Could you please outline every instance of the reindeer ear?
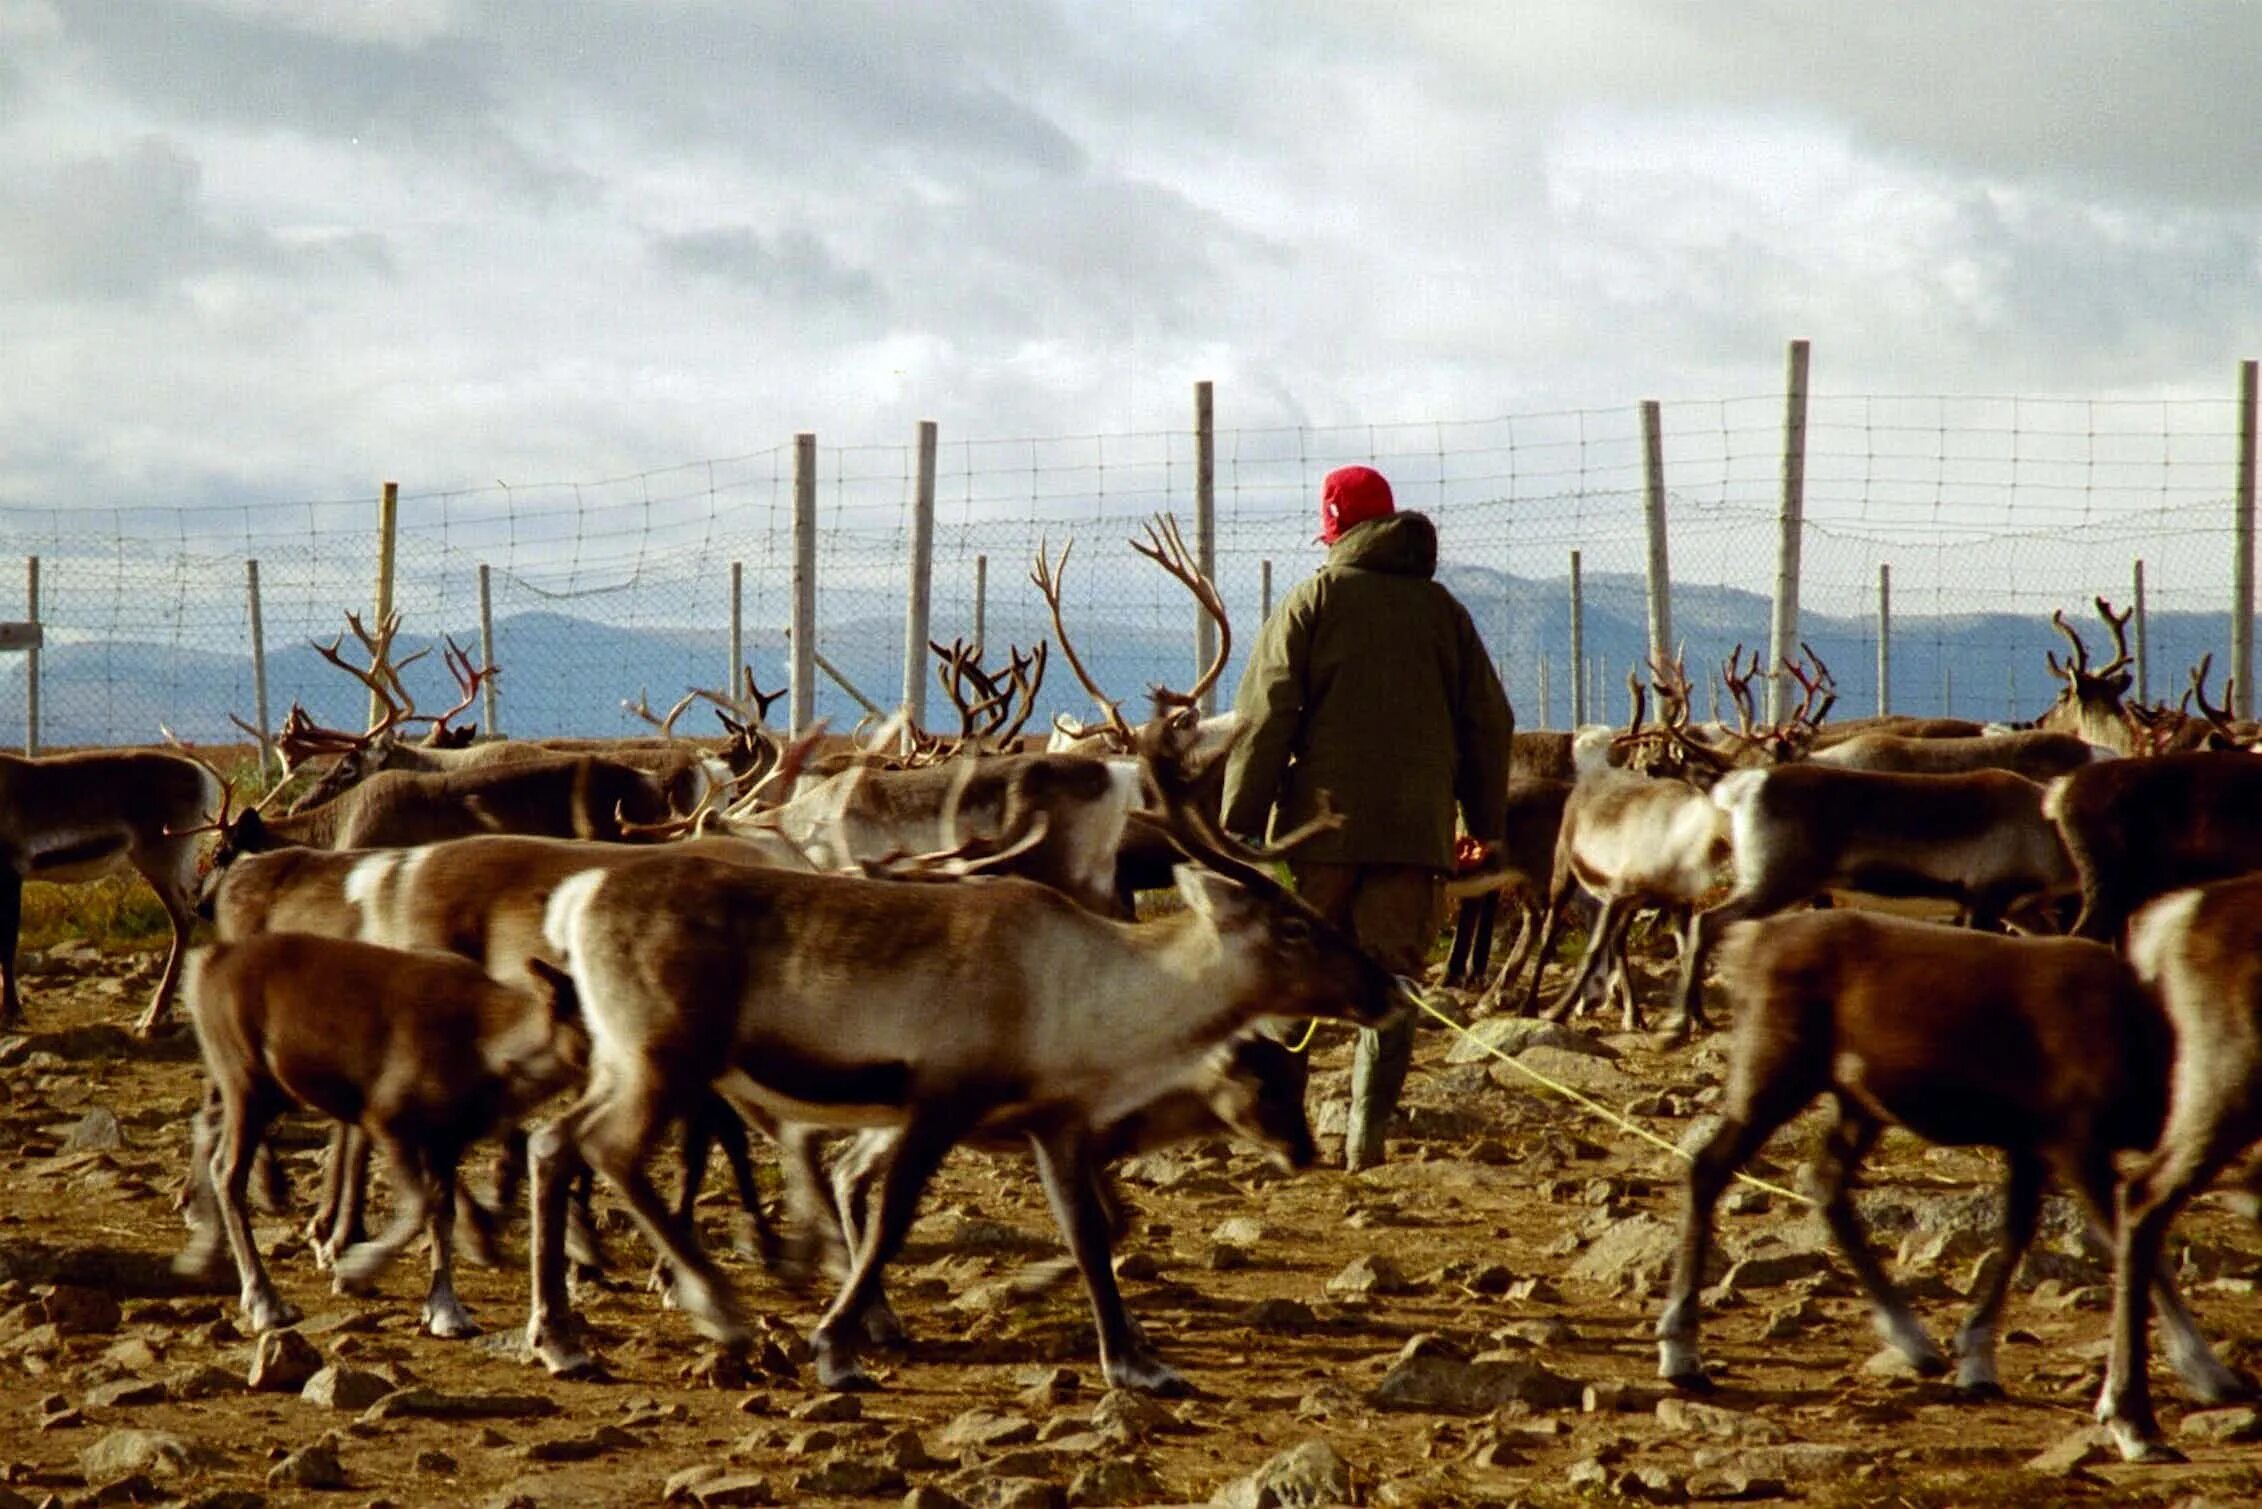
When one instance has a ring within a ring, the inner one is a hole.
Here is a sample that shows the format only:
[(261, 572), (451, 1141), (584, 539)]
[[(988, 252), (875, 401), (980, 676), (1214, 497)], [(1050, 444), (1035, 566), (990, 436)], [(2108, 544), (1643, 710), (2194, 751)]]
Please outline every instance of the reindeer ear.
[(1174, 866), (1173, 873), (1178, 891), (1189, 907), (1220, 927), (1231, 926), (1249, 916), (1254, 909), (1254, 901), (1246, 890), (1234, 881), (1196, 864), (1185, 863)]
[(554, 1021), (563, 1022), (577, 1019), (580, 1014), (578, 995), (572, 979), (567, 972), (539, 957), (529, 957), (526, 961), (529, 972), (535, 980), (545, 987), (550, 998)]

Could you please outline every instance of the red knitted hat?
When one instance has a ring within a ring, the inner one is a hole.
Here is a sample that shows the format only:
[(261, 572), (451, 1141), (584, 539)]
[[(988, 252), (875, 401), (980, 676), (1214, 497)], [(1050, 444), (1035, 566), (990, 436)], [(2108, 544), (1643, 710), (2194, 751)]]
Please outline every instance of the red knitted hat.
[(1319, 542), (1332, 545), (1346, 532), (1357, 525), (1394, 514), (1394, 500), (1389, 482), (1375, 469), (1360, 464), (1335, 469), (1323, 481)]

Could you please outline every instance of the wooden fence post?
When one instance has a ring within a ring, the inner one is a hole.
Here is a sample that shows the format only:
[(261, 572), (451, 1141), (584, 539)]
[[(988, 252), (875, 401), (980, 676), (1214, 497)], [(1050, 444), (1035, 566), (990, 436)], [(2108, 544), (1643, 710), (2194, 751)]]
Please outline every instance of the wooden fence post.
[(927, 696), (925, 674), (931, 630), (931, 598), (938, 425), (935, 420), (921, 420), (917, 429), (916, 472), (914, 484), (901, 702), (912, 729), (905, 732), (924, 728)]
[(270, 735), (268, 689), (259, 562), (255, 559), (246, 559), (245, 570), (256, 727), (258, 732), (258, 766), (261, 780), (268, 780), (273, 770), (274, 753)]
[(1648, 622), (1651, 655), (1657, 664), (1668, 664), (1672, 651), (1672, 636), (1666, 502), (1661, 439), (1661, 406), (1657, 400), (1644, 400), (1641, 406), (1645, 484), (1645, 522), (1648, 549), (1647, 568)]
[[(1196, 563), (1202, 575), (1214, 584), (1216, 577), (1215, 500), (1214, 488), (1215, 444), (1213, 385), (1208, 379), (1195, 383), (1195, 421), (1196, 467), (1195, 483)], [(1196, 675), (1207, 668), (1216, 649), (1216, 626), (1206, 611), (1196, 607), (1195, 654)], [(1199, 712), (1208, 716), (1216, 711), (1216, 690), (1214, 684), (1203, 696)]]
[(2236, 510), (2231, 675), (2236, 682), (2234, 716), (2242, 720), (2253, 717), (2253, 652), (2255, 597), (2254, 569), (2257, 442), (2257, 361), (2245, 360), (2239, 366), (2239, 428), (2236, 482)]
[[(34, 641), (26, 653), (26, 724), (25, 755), (36, 758), (40, 753), (40, 692), (41, 648), (37, 635), (42, 631), (34, 628)], [(34, 555), (27, 558), (27, 621), (36, 626), (41, 623), (40, 584), (40, 558)]]
[(1767, 719), (1778, 724), (1785, 714), (1785, 678), (1780, 669), (1798, 649), (1799, 601), (1807, 429), (1809, 342), (1801, 338), (1789, 342), (1786, 385), (1787, 392), (1779, 517), (1778, 563), (1771, 630), (1771, 666), (1768, 672)]
[(1571, 726), (1574, 730), (1587, 722), (1589, 705), (1587, 664), (1583, 630), (1583, 595), (1580, 551), (1574, 549), (1570, 554), (1569, 577), (1570, 617)]
[(2133, 562), (2133, 605), (2135, 640), (2136, 700), (2140, 703), (2149, 702), (2148, 645), (2148, 621), (2145, 564), (2141, 558)]
[(1891, 580), (1889, 563), (1880, 563), (1878, 581), (1877, 711), (1881, 716), (1891, 712)]
[(730, 563), (728, 595), (728, 665), (724, 685), (726, 694), (735, 698), (740, 694), (742, 668), (745, 664), (743, 648), (743, 562), (735, 560)]
[[(398, 484), (387, 480), (382, 484), (379, 505), (377, 574), (375, 588), (375, 620), (371, 628), (381, 635), (383, 624), (393, 610), (398, 524)], [(374, 688), (369, 699), (368, 726), (375, 727), (383, 717), (384, 707)]]
[(986, 554), (977, 554), (975, 561), (975, 572), (973, 618), (973, 654), (978, 661), (985, 655), (986, 633), (987, 562)]
[[(483, 562), (478, 565), (477, 581), (482, 663), (486, 668), (496, 666), (490, 573), (489, 565)], [(489, 675), (482, 684), (481, 732), (489, 739), (497, 737), (499, 730), (499, 703), (498, 676)]]
[(794, 556), (791, 605), (790, 730), (797, 736), (814, 720), (816, 628), (816, 434), (802, 431), (795, 439), (793, 538)]

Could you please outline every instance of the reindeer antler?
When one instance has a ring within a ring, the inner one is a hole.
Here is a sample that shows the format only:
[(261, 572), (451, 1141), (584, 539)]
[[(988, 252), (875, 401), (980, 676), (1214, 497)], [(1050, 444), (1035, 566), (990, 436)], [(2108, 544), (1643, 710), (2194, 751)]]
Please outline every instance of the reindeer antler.
[(168, 837), (187, 836), (214, 831), (226, 834), (232, 825), (231, 810), (235, 800), (235, 783), (191, 746), (177, 737), (168, 726), (160, 724), (160, 731), (165, 743), (175, 751), (200, 766), (216, 780), (222, 792), (218, 814), (209, 815), (206, 821), (181, 828), (166, 826), (161, 830)]
[[(1075, 541), (1068, 540), (1056, 561), (1049, 556), (1049, 540), (1041, 536), (1039, 550), (1030, 578), (1049, 607), (1054, 635), (1074, 676), (1105, 713), (1105, 730), (1123, 753), (1135, 751), (1139, 740), (1122, 716), (1120, 702), (1110, 698), (1101, 690), (1077, 654), (1065, 628), (1061, 603), (1061, 580)], [(1056, 717), (1054, 726), (1071, 737), (1081, 738), (1097, 730)]]
[(659, 730), (663, 737), (674, 738), (674, 724), (691, 705), (704, 694), (696, 690), (689, 692), (675, 703), (664, 717), (654, 712), (650, 706), (647, 693), (641, 688), (635, 703), (622, 698), (621, 705), (624, 711)]
[(1131, 541), (1132, 549), (1160, 566), (1188, 589), (1200, 607), (1219, 627), (1219, 644), (1214, 656), (1189, 693), (1167, 692), (1158, 699), (1158, 711), (1164, 703), (1179, 708), (1197, 708), (1220, 678), (1230, 657), (1232, 638), (1228, 613), (1215, 583), (1204, 574), (1185, 543), (1174, 515), (1164, 512), (1145, 525), (1146, 541)]

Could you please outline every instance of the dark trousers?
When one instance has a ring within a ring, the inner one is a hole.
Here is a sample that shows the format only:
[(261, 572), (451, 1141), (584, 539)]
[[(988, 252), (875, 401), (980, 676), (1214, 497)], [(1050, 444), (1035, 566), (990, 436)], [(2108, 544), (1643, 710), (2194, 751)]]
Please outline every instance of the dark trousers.
[[(1395, 973), (1420, 978), (1440, 926), (1443, 891), (1439, 872), (1416, 866), (1291, 862), (1292, 874), (1301, 897), (1333, 925), (1348, 931), (1376, 961)], [(1411, 1013), (1384, 1030), (1361, 1030), (1354, 1061), (1346, 1165), (1355, 1171), (1381, 1162), (1385, 1129), (1396, 1108), (1410, 1064), (1415, 1028)]]

